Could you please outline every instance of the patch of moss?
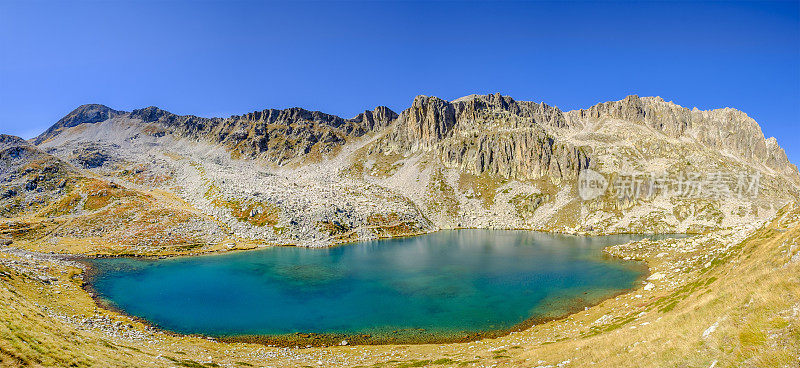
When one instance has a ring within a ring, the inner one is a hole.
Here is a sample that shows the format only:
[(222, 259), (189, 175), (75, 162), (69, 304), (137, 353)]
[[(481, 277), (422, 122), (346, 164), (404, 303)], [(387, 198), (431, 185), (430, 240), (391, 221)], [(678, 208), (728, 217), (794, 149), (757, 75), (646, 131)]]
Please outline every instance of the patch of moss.
[(251, 225), (260, 227), (267, 226), (275, 226), (278, 222), (280, 218), (280, 212), (277, 207), (268, 203), (249, 200), (227, 199), (222, 196), (221, 191), (215, 184), (210, 184), (204, 196), (211, 201), (213, 205), (231, 210), (231, 215), (239, 221), (251, 223)]
[(452, 218), (456, 217), (460, 212), (460, 206), (459, 202), (456, 198), (454, 188), (450, 185), (448, 183), (441, 170), (435, 170), (428, 185), (428, 190), (429, 196), (428, 205), (432, 212), (443, 213)]
[(551, 200), (551, 196), (548, 194), (532, 193), (534, 194), (519, 194), (511, 198), (509, 201), (515, 208), (519, 214), (531, 214), (542, 204)]
[(179, 366), (193, 368), (202, 368), (215, 367), (219, 367), (219, 365), (215, 363), (203, 364), (197, 362), (192, 360), (186, 359), (178, 359), (168, 356), (164, 356), (164, 358), (170, 361)]
[(462, 172), (459, 178), (458, 185), (459, 189), (463, 191), (470, 190), (479, 198), (481, 199), (485, 207), (487, 208), (491, 207), (494, 201), (500, 187), (507, 183), (508, 180), (504, 178), (486, 173), (478, 175)]
[(391, 153), (387, 154), (378, 154), (374, 156), (376, 160), (369, 173), (372, 176), (383, 178), (394, 175), (401, 166), (403, 165), (397, 162), (400, 161), (404, 158), (403, 155), (396, 153)]
[(740, 332), (738, 337), (740, 342), (743, 346), (756, 346), (763, 345), (766, 341), (766, 334), (763, 330), (758, 328), (754, 326), (749, 326)]
[(71, 193), (61, 198), (57, 201), (53, 203), (41, 211), (39, 215), (45, 217), (56, 217), (71, 214), (77, 209), (80, 202), (82, 198), (79, 194), (75, 193)]

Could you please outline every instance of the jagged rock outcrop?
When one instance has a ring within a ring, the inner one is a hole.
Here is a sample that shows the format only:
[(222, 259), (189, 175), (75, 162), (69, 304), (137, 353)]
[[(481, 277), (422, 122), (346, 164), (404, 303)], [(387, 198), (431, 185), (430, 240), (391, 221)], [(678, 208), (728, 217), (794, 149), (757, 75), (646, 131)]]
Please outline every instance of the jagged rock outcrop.
[(366, 111), (358, 115), (351, 120), (357, 125), (364, 129), (364, 133), (369, 132), (376, 132), (385, 128), (398, 118), (398, 114), (385, 106), (378, 106), (372, 111)]
[(233, 116), (226, 119), (176, 115), (150, 106), (150, 108), (131, 111), (130, 118), (139, 119), (145, 123), (157, 125), (178, 137), (200, 140), (224, 146), (237, 157), (263, 158), (280, 164), (297, 157), (314, 152), (327, 153), (347, 140), (349, 133), (355, 130), (352, 124), (342, 118), (324, 113), (296, 108), (281, 110), (272, 109), (254, 112), (240, 116)]
[(758, 123), (743, 112), (730, 108), (725, 108), (706, 111), (685, 108), (671, 102), (667, 102), (659, 97), (642, 97), (631, 95), (622, 100), (601, 103), (586, 109), (571, 111), (566, 114), (569, 124), (578, 124), (582, 121), (609, 119), (618, 119), (636, 123), (641, 123), (674, 138), (683, 137), (690, 138), (712, 149), (728, 153), (754, 163), (761, 163), (784, 174), (795, 176), (797, 168), (789, 162), (785, 154), (774, 139), (770, 141), (766, 140)]
[(414, 100), (411, 107), (403, 111), (400, 115), (396, 125), (389, 134), (389, 143), (404, 150), (431, 150), (436, 143), (449, 136), (456, 123), (455, 110), (454, 106), (450, 103), (437, 97), (417, 96)]
[(588, 155), (579, 148), (566, 144), (559, 144), (544, 131), (533, 129), (505, 132), (488, 132), (446, 141), (439, 145), (438, 152), (446, 167), (455, 167), (470, 173), (480, 175), (485, 173), (513, 179), (537, 179), (543, 177), (564, 178), (575, 177), (581, 169), (588, 168), (590, 161)]
[(534, 124), (559, 128), (567, 128), (569, 125), (561, 110), (543, 103), (539, 103), (527, 101), (517, 101), (509, 96), (503, 96), (498, 93), (487, 95), (473, 95), (467, 96), (457, 99), (452, 102), (456, 109), (457, 119), (460, 121), (475, 121), (480, 122), (485, 116), (485, 111), (503, 111), (514, 117), (513, 121), (506, 122), (507, 126), (511, 123), (516, 123), (516, 128), (529, 126)]
[(550, 176), (558, 178), (573, 177), (583, 168), (587, 168), (590, 161), (589, 155), (579, 148), (565, 142), (560, 142), (552, 135), (545, 128), (564, 128), (568, 126), (562, 112), (557, 108), (540, 103), (514, 101), (511, 97), (494, 94), (485, 96), (473, 95), (449, 102), (435, 97), (417, 96), (410, 108), (402, 112), (384, 141), (379, 142), (374, 152), (384, 152), (401, 151), (407, 154), (417, 151), (435, 151), (446, 166), (459, 168), (471, 173), (479, 175), (486, 173), (514, 179), (534, 179), (544, 176)]
[(766, 138), (766, 159), (765, 164), (769, 167), (778, 169), (783, 173), (791, 176), (795, 175), (797, 171), (797, 167), (789, 162), (788, 158), (784, 150), (779, 145), (775, 137)]

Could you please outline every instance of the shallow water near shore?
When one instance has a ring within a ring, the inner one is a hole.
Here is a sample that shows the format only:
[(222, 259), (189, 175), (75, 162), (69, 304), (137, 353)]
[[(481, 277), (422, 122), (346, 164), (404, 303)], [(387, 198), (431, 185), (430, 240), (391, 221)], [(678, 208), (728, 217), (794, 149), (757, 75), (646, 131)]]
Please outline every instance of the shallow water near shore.
[(236, 253), (157, 260), (118, 258), (91, 260), (95, 273), (90, 282), (93, 289), (114, 307), (170, 331), (221, 337), (280, 335), (300, 333), (383, 336), (392, 341), (403, 341), (402, 336), (451, 336), (509, 329), (528, 320), (552, 318), (637, 286), (648, 271), (643, 263), (611, 258), (602, 253), (602, 247), (644, 238), (662, 238), (671, 236), (616, 235), (610, 236), (574, 236), (524, 231), (484, 230), (452, 230), (408, 238), (363, 242), (323, 249), (276, 247)]

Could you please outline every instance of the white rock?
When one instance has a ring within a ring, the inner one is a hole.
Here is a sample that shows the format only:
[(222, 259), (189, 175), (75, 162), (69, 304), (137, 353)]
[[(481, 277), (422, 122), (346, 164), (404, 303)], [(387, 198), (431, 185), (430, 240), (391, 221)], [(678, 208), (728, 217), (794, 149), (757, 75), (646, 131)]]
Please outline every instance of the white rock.
[(713, 324), (704, 331), (702, 335), (703, 338), (706, 338), (716, 330), (718, 326), (719, 322), (716, 322)]

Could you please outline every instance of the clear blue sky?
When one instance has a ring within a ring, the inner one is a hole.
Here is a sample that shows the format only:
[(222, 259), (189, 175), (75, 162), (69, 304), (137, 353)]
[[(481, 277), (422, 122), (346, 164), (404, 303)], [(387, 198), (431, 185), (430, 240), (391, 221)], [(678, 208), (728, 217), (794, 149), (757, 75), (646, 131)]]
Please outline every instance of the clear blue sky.
[(776, 136), (794, 163), (800, 163), (800, 12), (799, 2), (619, 2), (495, 3), (457, 2), (290, 2), (174, 1), (0, 2), (0, 132), (33, 137), (80, 104), (99, 103), (125, 110), (155, 105), (175, 113), (205, 116), (227, 116), (266, 108), (305, 107), (348, 117), (381, 104), (398, 111), (407, 107), (417, 93), (452, 99), (468, 94), (501, 92), (522, 100), (544, 101), (566, 110), (591, 106), (598, 102), (620, 99), (629, 94), (658, 95), (682, 105), (706, 109), (730, 106), (744, 111), (761, 123), (766, 136)]

